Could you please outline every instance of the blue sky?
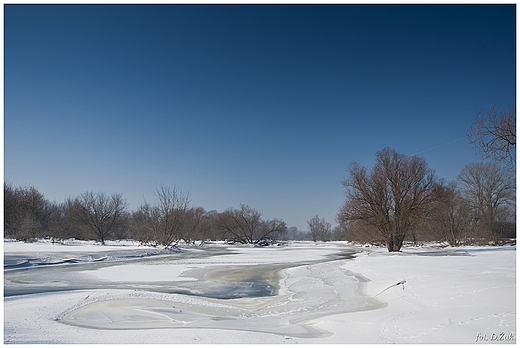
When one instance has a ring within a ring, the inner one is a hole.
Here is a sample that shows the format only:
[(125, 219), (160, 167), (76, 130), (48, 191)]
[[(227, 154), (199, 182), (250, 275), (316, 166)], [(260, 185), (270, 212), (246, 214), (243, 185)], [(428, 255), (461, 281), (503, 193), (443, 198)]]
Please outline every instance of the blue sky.
[(442, 179), (454, 180), (465, 164), (481, 160), (464, 137), (478, 109), (509, 108), (515, 100), (515, 5), (486, 6), (482, 5), (391, 5), (157, 5), (153, 6), (121, 5), (4, 5), (4, 180), (15, 185), (34, 185), (50, 200), (59, 202), (86, 191), (121, 192), (133, 210), (146, 200), (153, 201), (155, 188), (162, 185), (175, 186), (191, 197), (192, 205), (220, 211), (246, 204), (262, 212), (265, 219), (281, 218), (290, 226), (307, 229), (307, 220), (316, 214), (332, 223), (344, 199), (343, 181), (348, 165), (354, 161), (372, 168), (376, 152), (388, 146), (408, 155), (420, 154)]

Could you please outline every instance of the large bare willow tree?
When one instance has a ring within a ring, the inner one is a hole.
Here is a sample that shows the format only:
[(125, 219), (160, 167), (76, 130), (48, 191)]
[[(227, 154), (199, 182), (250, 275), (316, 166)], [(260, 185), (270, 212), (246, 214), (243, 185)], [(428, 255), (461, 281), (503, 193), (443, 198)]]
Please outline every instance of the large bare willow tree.
[(345, 203), (338, 214), (338, 221), (362, 221), (376, 228), (385, 240), (388, 251), (393, 252), (400, 251), (405, 237), (421, 220), (424, 216), (433, 199), (433, 190), (435, 186), (435, 178), (434, 171), (428, 167), (424, 159), (416, 156), (406, 156), (390, 148), (386, 148), (376, 154), (377, 162), (370, 172), (365, 168), (356, 163), (351, 164), (348, 175), (343, 184), (347, 189), (347, 198)]

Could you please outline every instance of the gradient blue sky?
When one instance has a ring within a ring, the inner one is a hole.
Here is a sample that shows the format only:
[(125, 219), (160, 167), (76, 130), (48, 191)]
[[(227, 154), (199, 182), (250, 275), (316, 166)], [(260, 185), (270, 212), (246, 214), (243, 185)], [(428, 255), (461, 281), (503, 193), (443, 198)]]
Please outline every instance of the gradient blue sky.
[(192, 197), (192, 205), (220, 211), (245, 203), (262, 212), (265, 219), (281, 218), (290, 226), (307, 229), (307, 220), (317, 214), (335, 225), (334, 218), (345, 197), (341, 183), (352, 160), (372, 168), (376, 152), (388, 146), (408, 155), (420, 154), (442, 179), (454, 180), (464, 165), (480, 159), (464, 137), (478, 109), (509, 108), (515, 100), (515, 4), (496, 6), (474, 5), (391, 6), (375, 5), (247, 5), (164, 5), (146, 6), (100, 5), (69, 6), (5, 5), (4, 88), (4, 180), (15, 185), (35, 185), (49, 200), (58, 202), (86, 191), (121, 192), (133, 210), (146, 200), (152, 203), (156, 186), (175, 186)]

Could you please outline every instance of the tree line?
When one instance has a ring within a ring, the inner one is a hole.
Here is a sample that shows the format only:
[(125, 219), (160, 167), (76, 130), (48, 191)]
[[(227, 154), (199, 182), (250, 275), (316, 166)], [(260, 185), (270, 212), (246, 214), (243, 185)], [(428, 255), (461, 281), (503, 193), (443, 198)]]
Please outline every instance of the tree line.
[(260, 212), (246, 205), (241, 205), (240, 209), (230, 208), (222, 212), (207, 211), (202, 207), (191, 207), (189, 196), (183, 194), (175, 187), (164, 186), (156, 189), (155, 202), (151, 204), (146, 202), (132, 212), (128, 211), (126, 203), (121, 193), (108, 194), (101, 192), (85, 192), (75, 198), (68, 198), (61, 204), (49, 202), (42, 193), (32, 186), (18, 187), (4, 183), (4, 237), (27, 241), (39, 238), (50, 238), (54, 240), (60, 240), (72, 238), (81, 239), (95, 239), (104, 245), (107, 240), (118, 239), (133, 239), (149, 245), (158, 245), (166, 247), (175, 247), (181, 242), (191, 245), (201, 245), (210, 240), (220, 240), (248, 244), (265, 243), (286, 238), (289, 231), (284, 221), (277, 219), (269, 220), (263, 219)]
[(222, 212), (207, 211), (202, 207), (191, 207), (189, 196), (183, 194), (175, 187), (164, 186), (156, 189), (155, 202), (151, 204), (146, 202), (130, 213), (121, 193), (113, 194), (86, 192), (75, 198), (69, 198), (60, 204), (49, 202), (34, 186), (16, 187), (4, 182), (4, 237), (26, 240), (48, 237), (54, 239), (87, 239), (94, 238), (103, 244), (110, 239), (134, 239), (146, 244), (172, 247), (182, 243), (203, 245), (207, 240), (219, 240), (247, 244), (263, 244), (278, 240), (291, 239), (320, 241), (341, 240), (384, 243), (390, 252), (399, 251), (405, 240), (420, 241), (445, 241), (451, 245), (492, 243), (497, 245), (503, 238), (516, 238), (516, 115), (514, 106), (510, 111), (500, 112), (493, 107), (486, 117), (479, 111), (467, 138), (480, 149), (484, 158), (492, 158), (493, 162), (468, 164), (462, 169), (456, 181), (447, 182), (438, 178), (422, 157), (408, 156), (388, 147), (376, 153), (376, 164), (370, 170), (354, 162), (350, 166), (343, 184), (346, 189), (346, 200), (335, 218), (338, 225), (333, 230), (330, 223), (316, 215), (308, 220), (308, 233), (294, 227), (288, 228), (282, 219), (262, 220), (261, 212), (242, 204), (239, 209), (230, 208)]
[(347, 176), (343, 183), (346, 189), (346, 201), (337, 214), (338, 230), (349, 239), (371, 241), (378, 240), (386, 245), (389, 252), (400, 251), (405, 238), (429, 240), (434, 239), (445, 241), (454, 246), (471, 243), (490, 243), (497, 244), (503, 238), (516, 238), (516, 109), (514, 105), (508, 110), (501, 110), (493, 106), (485, 115), (483, 111), (478, 112), (467, 134), (468, 141), (473, 144), (483, 159), (492, 159), (490, 163), (471, 163), (465, 166), (458, 176), (457, 181), (449, 182), (436, 178), (434, 172), (422, 157), (402, 155), (393, 149), (386, 148), (376, 154), (376, 163), (370, 171), (354, 162), (350, 165)]
[(300, 231), (294, 227), (288, 228), (282, 219), (263, 219), (259, 211), (243, 204), (237, 209), (230, 208), (222, 212), (207, 211), (202, 207), (191, 207), (188, 195), (184, 195), (175, 187), (164, 186), (156, 189), (154, 204), (144, 203), (134, 211), (129, 211), (121, 193), (85, 192), (75, 198), (68, 198), (62, 203), (50, 203), (34, 186), (16, 187), (4, 183), (4, 237), (27, 241), (39, 238), (64, 239), (95, 239), (101, 243), (113, 239), (133, 239), (148, 245), (175, 247), (181, 242), (190, 245), (201, 245), (210, 240), (222, 240), (235, 243), (262, 245), (274, 241), (295, 239), (319, 241), (338, 240), (384, 243), (389, 251), (399, 251), (405, 240), (417, 241), (445, 241), (451, 245), (500, 243), (503, 238), (516, 238), (516, 225), (515, 208), (516, 196), (515, 173), (494, 163), (470, 163), (463, 168), (456, 181), (447, 182), (436, 177), (423, 158), (403, 155), (392, 149), (386, 148), (376, 154), (376, 163), (371, 170), (354, 163), (348, 168), (348, 174), (343, 183), (346, 189), (346, 201), (337, 214), (337, 226), (333, 229), (330, 223), (316, 215), (308, 220), (308, 231)]
[(388, 251), (399, 251), (405, 240), (430, 240), (445, 241), (454, 246), (465, 244), (497, 244), (502, 238), (514, 238), (516, 234), (515, 203), (516, 199), (515, 174), (508, 170), (494, 163), (472, 163), (465, 166), (458, 176), (457, 181), (447, 182), (436, 178), (433, 171), (422, 158), (415, 156), (406, 156), (392, 149), (386, 148), (376, 154), (376, 163), (371, 170), (354, 163), (349, 167), (347, 177), (343, 183), (347, 190), (345, 203), (337, 214), (337, 223), (349, 240), (376, 241), (386, 244)]

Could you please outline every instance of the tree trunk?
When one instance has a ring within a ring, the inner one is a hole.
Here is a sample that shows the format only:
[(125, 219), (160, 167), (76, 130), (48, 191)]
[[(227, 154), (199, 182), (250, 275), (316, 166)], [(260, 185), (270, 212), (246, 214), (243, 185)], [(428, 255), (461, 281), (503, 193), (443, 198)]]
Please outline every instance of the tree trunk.
[(392, 252), (394, 248), (394, 246), (393, 235), (388, 236), (386, 242), (387, 250), (390, 252)]
[(390, 252), (400, 252), (404, 239), (404, 235), (403, 235), (396, 233), (392, 233), (394, 234), (390, 234), (386, 241), (387, 250)]

